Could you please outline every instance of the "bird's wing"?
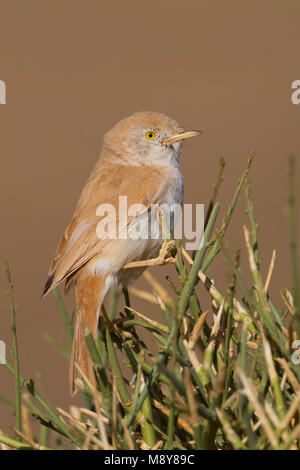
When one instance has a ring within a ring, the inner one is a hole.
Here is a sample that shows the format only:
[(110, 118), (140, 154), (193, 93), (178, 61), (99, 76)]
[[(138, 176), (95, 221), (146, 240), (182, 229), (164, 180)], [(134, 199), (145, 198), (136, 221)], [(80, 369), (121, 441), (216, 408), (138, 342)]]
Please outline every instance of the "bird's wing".
[[(128, 207), (133, 204), (142, 204), (148, 208), (153, 204), (159, 203), (161, 194), (164, 188), (164, 176), (156, 166), (144, 166), (136, 167), (121, 165), (113, 165), (103, 163), (95, 168), (80, 197), (72, 220), (63, 235), (58, 247), (50, 268), (43, 295), (77, 270), (110, 243), (112, 237), (108, 233), (106, 238), (99, 239), (96, 229), (100, 219), (96, 214), (99, 204), (110, 204), (115, 207), (116, 217), (117, 237), (120, 217), (119, 210), (119, 196), (127, 196), (127, 203)], [(128, 224), (135, 218), (128, 216)]]

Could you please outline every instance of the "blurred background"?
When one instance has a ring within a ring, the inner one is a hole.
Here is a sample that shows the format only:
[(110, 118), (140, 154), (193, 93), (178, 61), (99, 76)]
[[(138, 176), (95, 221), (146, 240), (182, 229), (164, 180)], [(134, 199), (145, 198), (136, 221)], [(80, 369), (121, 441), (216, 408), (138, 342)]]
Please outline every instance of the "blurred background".
[[(7, 84), (7, 104), (0, 107), (1, 241), (1, 265), (8, 260), (12, 270), (18, 307), (17, 318), (22, 375), (37, 379), (39, 389), (53, 405), (67, 408), (69, 404), (67, 362), (59, 357), (55, 346), (44, 339), (46, 331), (62, 345), (67, 338), (61, 317), (52, 294), (41, 302), (40, 294), (56, 244), (72, 215), (78, 197), (100, 152), (102, 134), (122, 118), (138, 110), (161, 111), (176, 119), (182, 127), (203, 129), (205, 135), (186, 144), (181, 157), (181, 167), (185, 182), (185, 203), (208, 203), (219, 169), (220, 155), (226, 159), (225, 178), (218, 197), (222, 204), (219, 225), (232, 197), (237, 180), (246, 166), (250, 152), (256, 149), (257, 155), (252, 171), (252, 190), (260, 232), (260, 246), (263, 265), (266, 273), (273, 248), (277, 248), (277, 265), (272, 280), (273, 291), (291, 285), (287, 217), (285, 213), (288, 192), (287, 173), (287, 158), (290, 153), (300, 156), (300, 106), (291, 102), (291, 83), (299, 78), (299, 30), (300, 4), (298, 0), (247, 0), (206, 0), (123, 1), (117, 0), (0, 0), (0, 78)], [(0, 280), (0, 338), (11, 347), (6, 279), (1, 266)], [(243, 196), (226, 237), (232, 253), (243, 244), (242, 224), (246, 222)], [(212, 266), (211, 271), (217, 285), (223, 287), (228, 283), (227, 267), (222, 260)], [(0, 392), (13, 397), (13, 379), (4, 366), (0, 366)], [(0, 400), (0, 427), (3, 432), (13, 423), (10, 411)], [(136, 308), (155, 315), (143, 301), (131, 299)], [(151, 271), (160, 279), (173, 267)], [(74, 305), (73, 292), (65, 299), (69, 309)], [(145, 287), (145, 281), (139, 280), (135, 286)]]

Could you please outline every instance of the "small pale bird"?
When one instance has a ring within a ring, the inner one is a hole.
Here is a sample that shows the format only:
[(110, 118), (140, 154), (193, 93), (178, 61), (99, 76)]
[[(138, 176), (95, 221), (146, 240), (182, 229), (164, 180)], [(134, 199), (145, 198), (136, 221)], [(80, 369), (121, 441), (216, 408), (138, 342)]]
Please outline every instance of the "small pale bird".
[[(99, 218), (97, 210), (100, 204), (110, 204), (116, 208), (117, 229), (120, 215), (119, 206), (119, 196), (126, 196), (128, 208), (133, 204), (144, 204), (145, 211), (128, 217), (127, 224), (129, 234), (131, 228), (138, 223), (142, 228), (148, 220), (150, 208), (156, 204), (183, 204), (183, 181), (178, 162), (183, 140), (199, 135), (202, 131), (183, 131), (176, 122), (163, 114), (154, 112), (138, 112), (122, 120), (105, 134), (100, 157), (80, 196), (72, 220), (62, 236), (50, 268), (47, 280), (43, 292), (43, 296), (65, 280), (66, 288), (74, 281), (76, 301), (76, 310), (72, 351), (70, 365), (70, 389), (72, 396), (77, 389), (82, 370), (89, 378), (92, 373), (92, 363), (85, 340), (85, 336), (87, 329), (96, 337), (99, 316), (104, 299), (110, 288), (120, 283), (126, 287), (129, 282), (137, 278), (148, 265), (164, 263), (159, 255), (162, 244), (162, 228), (158, 217), (151, 216), (151, 221), (156, 227), (157, 237), (146, 237), (134, 239), (130, 237), (109, 237), (98, 238), (97, 229)], [(125, 265), (132, 269), (124, 269)]]

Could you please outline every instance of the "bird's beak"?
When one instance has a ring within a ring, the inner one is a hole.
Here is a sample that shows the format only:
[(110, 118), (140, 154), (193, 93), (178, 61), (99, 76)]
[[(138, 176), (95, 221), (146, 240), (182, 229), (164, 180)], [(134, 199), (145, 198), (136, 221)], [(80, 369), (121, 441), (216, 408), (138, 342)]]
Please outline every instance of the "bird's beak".
[(162, 143), (165, 144), (173, 144), (171, 143), (182, 141), (186, 139), (198, 136), (204, 133), (202, 132), (204, 131), (193, 130), (191, 131), (181, 131), (173, 135), (162, 140)]

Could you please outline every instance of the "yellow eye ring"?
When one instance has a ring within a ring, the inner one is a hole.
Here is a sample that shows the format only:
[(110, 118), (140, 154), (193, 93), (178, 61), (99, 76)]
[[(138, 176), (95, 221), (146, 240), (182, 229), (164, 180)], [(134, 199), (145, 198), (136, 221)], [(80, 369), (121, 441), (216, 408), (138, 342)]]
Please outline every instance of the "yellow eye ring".
[(153, 131), (148, 131), (147, 133), (146, 131), (145, 137), (149, 140), (154, 140), (156, 136), (155, 132)]

